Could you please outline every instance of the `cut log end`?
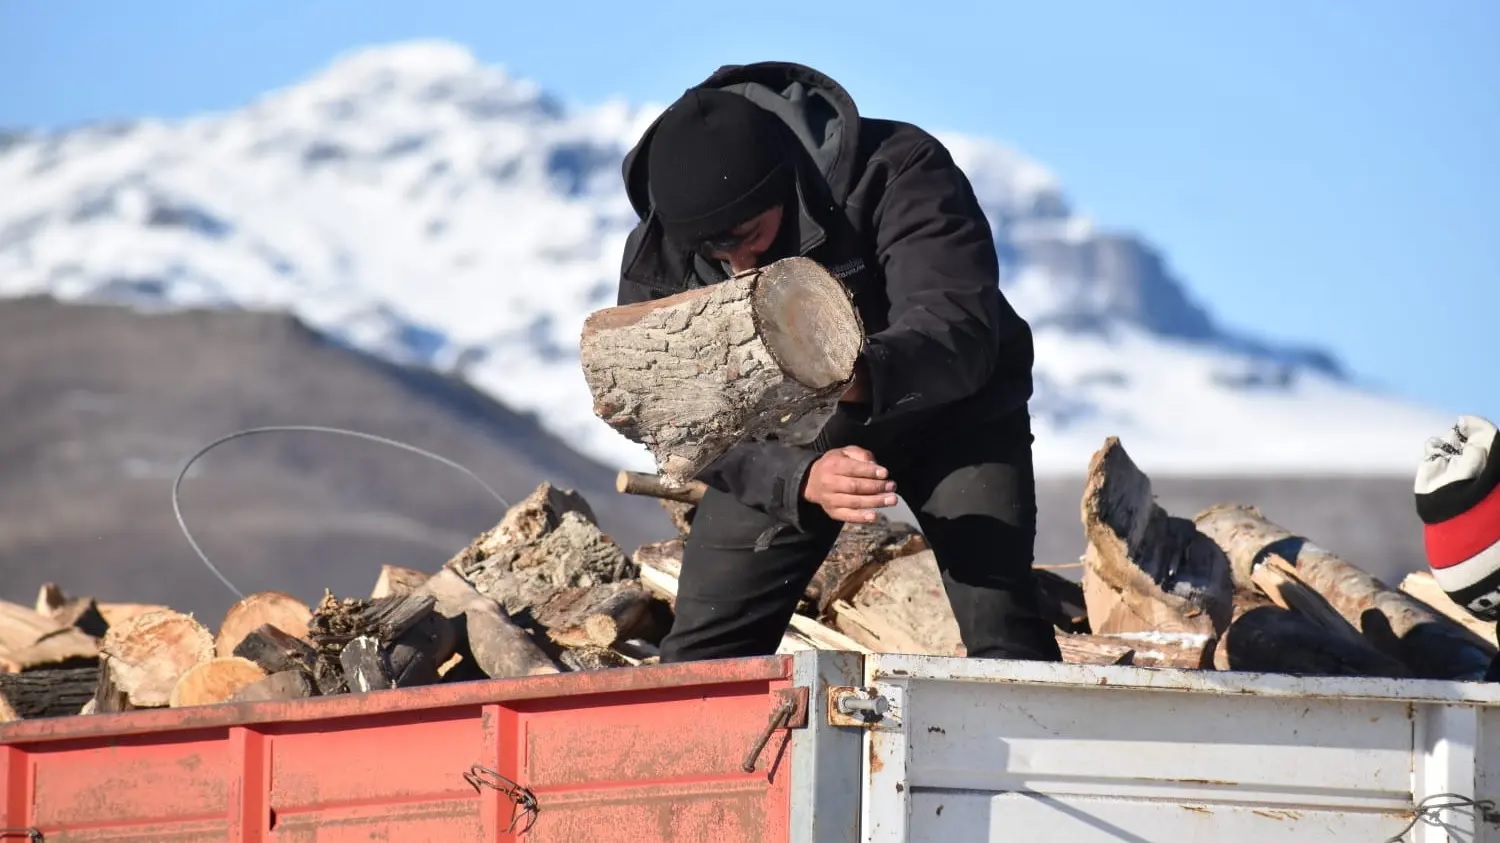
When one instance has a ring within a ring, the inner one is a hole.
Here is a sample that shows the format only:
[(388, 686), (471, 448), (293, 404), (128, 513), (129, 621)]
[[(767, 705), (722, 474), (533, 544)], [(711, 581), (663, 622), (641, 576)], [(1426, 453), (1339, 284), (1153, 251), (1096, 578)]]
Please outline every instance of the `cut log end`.
[(109, 630), (101, 645), (110, 682), (114, 689), (126, 695), (130, 704), (137, 707), (155, 707), (167, 705), (174, 689), (183, 675), (196, 665), (214, 658), (213, 638), (205, 627), (191, 616), (169, 610), (145, 613)]
[(183, 674), (170, 694), (168, 705), (173, 708), (215, 704), (227, 701), (243, 688), (266, 677), (265, 672), (257, 665), (247, 659), (232, 656), (225, 658), (216, 658), (198, 663)]
[(863, 337), (860, 321), (845, 287), (822, 267), (809, 260), (783, 260), (771, 264), (762, 271), (753, 294), (753, 308), (762, 339), (773, 358), (787, 376), (811, 390), (824, 391), (848, 382), (852, 377)]
[(312, 613), (307, 604), (289, 594), (278, 591), (263, 591), (248, 595), (233, 605), (226, 614), (215, 639), (215, 653), (220, 656), (230, 656), (245, 637), (263, 625), (269, 624), (294, 637), (305, 638), (309, 633), (309, 623)]

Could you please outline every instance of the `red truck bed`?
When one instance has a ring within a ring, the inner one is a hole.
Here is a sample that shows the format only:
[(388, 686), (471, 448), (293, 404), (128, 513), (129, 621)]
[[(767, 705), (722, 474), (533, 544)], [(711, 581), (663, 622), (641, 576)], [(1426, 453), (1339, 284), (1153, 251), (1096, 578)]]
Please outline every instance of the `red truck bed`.
[(23, 839), (28, 828), (53, 841), (445, 841), (754, 841), (851, 839), (857, 825), (858, 781), (850, 781), (828, 800), (813, 802), (829, 752), (812, 753), (811, 742), (849, 739), (842, 769), (858, 769), (859, 736), (796, 728), (773, 729), (752, 773), (740, 766), (764, 732), (783, 690), (798, 704), (794, 722), (827, 705), (820, 686), (857, 683), (858, 662), (820, 653), (816, 658), (769, 657), (445, 685), (275, 703), (234, 704), (26, 721), (0, 726), (0, 826)]

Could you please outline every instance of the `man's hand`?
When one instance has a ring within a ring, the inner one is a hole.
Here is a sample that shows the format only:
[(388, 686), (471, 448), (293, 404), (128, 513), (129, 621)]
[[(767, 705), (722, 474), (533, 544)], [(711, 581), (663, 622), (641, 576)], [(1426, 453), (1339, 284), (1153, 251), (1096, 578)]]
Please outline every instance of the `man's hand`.
[(827, 451), (810, 467), (803, 494), (806, 501), (821, 506), (832, 519), (854, 523), (874, 523), (878, 515), (875, 509), (896, 504), (895, 483), (887, 479), (889, 471), (876, 463), (871, 452), (854, 445)]

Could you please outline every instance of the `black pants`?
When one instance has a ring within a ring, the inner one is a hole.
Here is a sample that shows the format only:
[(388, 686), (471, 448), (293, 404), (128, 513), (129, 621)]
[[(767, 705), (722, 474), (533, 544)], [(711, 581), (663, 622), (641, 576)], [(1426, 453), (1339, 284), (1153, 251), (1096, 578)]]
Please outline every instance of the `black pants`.
[[(862, 441), (857, 429), (847, 429), (829, 445), (859, 444), (890, 470), (899, 494), (913, 512), (935, 556), (968, 656), (1061, 661), (1052, 625), (1039, 614), (1032, 569), (1036, 524), (1035, 483), (1032, 468), (1030, 418), (1024, 408), (1001, 421), (961, 431), (929, 427), (907, 435), (886, 434), (881, 441)], [(803, 533), (784, 528), (762, 551), (754, 549), (758, 538), (778, 522), (717, 489), (710, 489), (698, 506), (685, 547), (674, 625), (661, 647), (661, 661), (670, 662), (770, 654), (776, 650), (801, 594), (828, 554), (842, 526), (817, 507), (807, 507)]]

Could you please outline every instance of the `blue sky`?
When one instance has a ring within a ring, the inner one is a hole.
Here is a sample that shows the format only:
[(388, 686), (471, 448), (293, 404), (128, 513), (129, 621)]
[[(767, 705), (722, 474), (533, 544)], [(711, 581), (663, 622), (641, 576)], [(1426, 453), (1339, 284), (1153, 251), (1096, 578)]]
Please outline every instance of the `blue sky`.
[(582, 105), (617, 96), (664, 102), (723, 63), (775, 58), (811, 63), (847, 84), (864, 112), (999, 138), (1038, 158), (1057, 173), (1074, 203), (1105, 228), (1137, 231), (1159, 246), (1193, 293), (1229, 326), (1328, 345), (1361, 377), (1450, 412), (1500, 413), (1500, 126), (1500, 4), (1491, 0), (1258, 0), (948, 4), (875, 2), (426, 3), (342, 0), (88, 3), (71, 0), (0, 0), (0, 126), (53, 126), (113, 117), (173, 116), (234, 107), (269, 88), (292, 83), (359, 45), (421, 37), (445, 37), (542, 84), (566, 102)]

